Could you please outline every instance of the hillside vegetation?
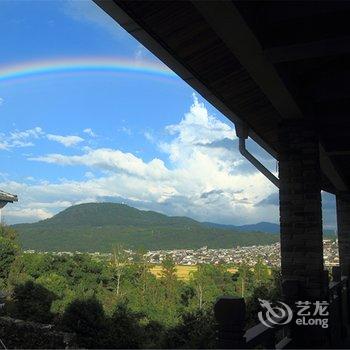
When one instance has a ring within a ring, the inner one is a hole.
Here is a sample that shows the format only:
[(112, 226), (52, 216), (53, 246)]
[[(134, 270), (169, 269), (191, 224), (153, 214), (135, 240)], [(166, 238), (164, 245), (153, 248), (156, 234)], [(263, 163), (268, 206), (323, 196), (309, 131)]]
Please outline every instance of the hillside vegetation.
[[(16, 232), (11, 227), (0, 226), (0, 284), (6, 296), (1, 309), (2, 316), (7, 316), (6, 320), (14, 320), (9, 324), (3, 323), (1, 340), (8, 348), (19, 349), (32, 348), (36, 349), (55, 348), (56, 340), (36, 330), (45, 328), (38, 325), (34, 328), (26, 321), (53, 325), (52, 332), (62, 331), (76, 334), (74, 338), (66, 337), (57, 346), (74, 348), (91, 349), (217, 349), (216, 334), (217, 326), (214, 317), (214, 304), (219, 296), (228, 295), (246, 300), (246, 314), (247, 328), (259, 322), (257, 315), (260, 308), (257, 298), (274, 301), (281, 299), (280, 286), (280, 274), (278, 270), (271, 269), (257, 257), (255, 264), (200, 264), (196, 266), (177, 266), (170, 256), (166, 256), (157, 267), (149, 262), (149, 256), (136, 251), (131, 262), (122, 246), (115, 246), (109, 259), (100, 259), (88, 254), (76, 254), (26, 253), (17, 245)], [(55, 339), (60, 340), (56, 332)]]
[(259, 232), (241, 232), (237, 230), (218, 227), (211, 227), (186, 217), (170, 217), (156, 212), (139, 210), (126, 205), (113, 203), (88, 203), (69, 207), (53, 217), (36, 223), (15, 225), (21, 243), (24, 249), (33, 249), (43, 251), (57, 251), (110, 252), (113, 245), (120, 243), (127, 248), (134, 249), (142, 248), (147, 250), (170, 249), (195, 249), (204, 246), (211, 248), (231, 248), (238, 245), (245, 245), (270, 244), (278, 241), (280, 236), (272, 234)]

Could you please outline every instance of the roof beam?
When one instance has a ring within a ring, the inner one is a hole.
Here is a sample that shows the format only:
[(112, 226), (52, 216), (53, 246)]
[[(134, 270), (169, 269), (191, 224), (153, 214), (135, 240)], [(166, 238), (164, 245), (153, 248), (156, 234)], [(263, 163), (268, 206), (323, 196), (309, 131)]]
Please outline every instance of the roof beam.
[(340, 156), (344, 155), (346, 156), (350, 155), (350, 150), (338, 150), (336, 151), (327, 151), (326, 153), (330, 156)]
[[(294, 119), (303, 118), (303, 114), (276, 71), (272, 63), (267, 57), (257, 39), (246, 23), (237, 9), (231, 1), (226, 0), (214, 2), (193, 0), (192, 3), (202, 15), (211, 27), (241, 63), (249, 73), (284, 119)], [(232, 111), (202, 83), (200, 78), (186, 66), (186, 62), (182, 62), (168, 47), (163, 45), (157, 38), (152, 36), (152, 32), (138, 24), (127, 12), (127, 5), (124, 11), (123, 1), (101, 0), (93, 0), (132, 35), (166, 64), (192, 87), (234, 122), (240, 122), (239, 117)], [(321, 166), (324, 173), (332, 182), (336, 188), (341, 189), (346, 186), (331, 160), (322, 147), (320, 147)], [(256, 134), (251, 131), (250, 136), (275, 157), (277, 153)]]
[(273, 63), (289, 62), (294, 61), (313, 58), (336, 55), (350, 53), (350, 37), (345, 37), (343, 38), (337, 38), (299, 44), (285, 46), (273, 47), (268, 49), (264, 51), (266, 57)]
[[(303, 78), (306, 80), (303, 86), (303, 94), (316, 102), (344, 100), (347, 101), (350, 94), (350, 70), (341, 69), (343, 70), (337, 72), (337, 68), (339, 69), (337, 62), (334, 62), (331, 68), (327, 67), (328, 68), (323, 67), (314, 71), (311, 75), (307, 75)], [(337, 113), (334, 111), (333, 115)]]
[(327, 152), (325, 150), (321, 144), (320, 144), (319, 148), (320, 152), (320, 162), (321, 170), (335, 187), (337, 190), (342, 191), (346, 191), (348, 190), (348, 186), (340, 175), (338, 171), (335, 167)]
[(234, 5), (231, 1), (223, 0), (225, 1), (192, 1), (193, 4), (216, 33), (250, 74), (280, 114), (282, 118), (291, 119), (302, 118), (303, 116), (301, 111), (285, 86), (271, 62), (267, 59), (259, 42)]
[[(165, 47), (155, 38), (135, 21), (122, 7), (122, 2), (117, 3), (112, 0), (92, 0), (110, 16), (115, 20), (137, 40), (141, 43), (161, 60), (195, 90), (220, 111), (225, 116), (235, 123), (243, 121), (205, 86), (197, 76), (192, 72), (177, 58), (175, 53), (169, 51), (169, 49)], [(249, 136), (276, 159), (278, 153), (266, 142), (252, 130), (250, 130)]]
[[(216, 33), (250, 74), (280, 114), (283, 119), (290, 119), (303, 118), (303, 114), (281, 79), (272, 63), (267, 58), (259, 42), (233, 3), (227, 0), (217, 2), (205, 1), (191, 1)], [(320, 161), (322, 170), (332, 183), (339, 191), (347, 188), (345, 183), (335, 168), (333, 162), (320, 145)]]

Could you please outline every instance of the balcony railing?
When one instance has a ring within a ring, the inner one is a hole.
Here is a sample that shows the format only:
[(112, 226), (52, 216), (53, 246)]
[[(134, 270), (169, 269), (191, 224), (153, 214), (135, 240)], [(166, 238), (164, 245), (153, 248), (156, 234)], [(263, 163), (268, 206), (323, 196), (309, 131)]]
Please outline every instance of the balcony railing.
[[(308, 340), (304, 338), (306, 334), (304, 328), (304, 333), (298, 332), (298, 326), (291, 322), (288, 324), (283, 324), (286, 320), (285, 318), (275, 319), (272, 328), (260, 323), (245, 331), (245, 320), (246, 316), (245, 307), (245, 302), (243, 298), (223, 297), (218, 300), (215, 306), (215, 314), (218, 324), (218, 347), (223, 349), (225, 348), (238, 349), (252, 349), (257, 348), (270, 349), (299, 348)], [(349, 334), (348, 332), (350, 317), (349, 306), (349, 282), (347, 277), (340, 277), (339, 268), (333, 268), (333, 280), (329, 283), (329, 287), (326, 293), (326, 298), (329, 303), (328, 328), (324, 329), (320, 329), (322, 336), (322, 343), (325, 348), (344, 348), (347, 344)]]

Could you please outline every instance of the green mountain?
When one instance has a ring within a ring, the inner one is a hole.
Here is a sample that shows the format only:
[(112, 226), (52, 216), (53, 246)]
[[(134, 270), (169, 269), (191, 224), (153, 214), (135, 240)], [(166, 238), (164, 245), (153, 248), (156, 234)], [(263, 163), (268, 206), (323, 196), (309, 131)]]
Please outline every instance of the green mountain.
[(110, 252), (113, 245), (120, 243), (131, 249), (143, 248), (149, 250), (168, 249), (199, 248), (205, 246), (209, 248), (231, 248), (238, 245), (242, 246), (274, 243), (279, 240), (279, 235), (257, 232), (242, 232), (232, 229), (217, 227), (211, 227), (186, 217), (170, 217), (156, 212), (139, 210), (126, 205), (113, 203), (88, 203), (69, 207), (51, 218), (31, 224), (19, 224), (14, 226), (18, 232), (20, 241), (24, 249), (33, 249), (43, 251), (61, 251)]

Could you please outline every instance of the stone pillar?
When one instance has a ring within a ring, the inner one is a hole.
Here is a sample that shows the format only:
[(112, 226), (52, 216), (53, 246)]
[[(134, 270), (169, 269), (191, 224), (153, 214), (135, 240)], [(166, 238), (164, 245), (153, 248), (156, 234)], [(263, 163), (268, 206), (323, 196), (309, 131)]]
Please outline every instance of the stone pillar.
[(339, 193), (336, 197), (337, 219), (338, 242), (339, 256), (341, 275), (350, 277), (350, 193)]
[[(280, 195), (281, 252), (281, 260), (282, 280), (287, 281), (293, 281), (298, 284), (299, 296), (306, 300), (321, 300), (324, 295), (323, 241), (322, 234), (321, 182), (321, 174), (319, 158), (319, 139), (313, 130), (305, 121), (294, 120), (292, 121), (285, 121), (280, 125), (279, 142), (280, 147), (279, 160)], [(284, 288), (283, 293), (286, 299), (289, 299), (289, 288)]]
[[(280, 151), (279, 156), (280, 206), (281, 243), (281, 257), (282, 289), (284, 301), (293, 309), (296, 318), (296, 301), (307, 301), (312, 302), (326, 300), (326, 281), (323, 262), (323, 243), (322, 220), (321, 189), (321, 174), (319, 156), (319, 141), (314, 129), (302, 120), (284, 121), (280, 127), (279, 138)], [(290, 330), (294, 348), (318, 348), (327, 347), (327, 330), (320, 327), (314, 327), (297, 325), (293, 319)]]

